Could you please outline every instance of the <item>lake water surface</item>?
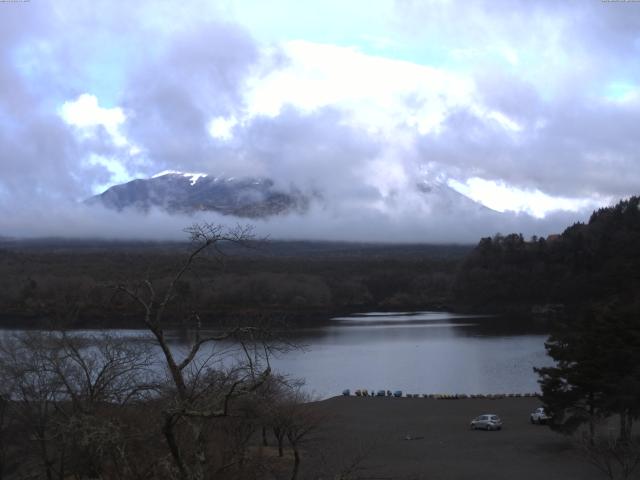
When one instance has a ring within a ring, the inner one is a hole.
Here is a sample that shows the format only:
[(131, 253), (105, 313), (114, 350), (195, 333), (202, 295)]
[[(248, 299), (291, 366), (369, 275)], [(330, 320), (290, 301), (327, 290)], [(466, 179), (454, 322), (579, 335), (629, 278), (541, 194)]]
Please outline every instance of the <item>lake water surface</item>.
[[(306, 379), (306, 390), (322, 398), (338, 395), (345, 389), (400, 390), (406, 393), (523, 393), (540, 391), (533, 367), (550, 365), (551, 361), (545, 352), (544, 345), (547, 335), (514, 321), (499, 321), (495, 318), (442, 312), (370, 313), (334, 318), (318, 327), (296, 329), (289, 333), (290, 341), (304, 347), (283, 353), (272, 359), (273, 370), (293, 378)], [(127, 342), (150, 338), (150, 334), (143, 330), (107, 331)], [(186, 350), (189, 334), (184, 332), (169, 332), (173, 349)], [(104, 331), (87, 331), (75, 333), (91, 335)]]
[(545, 334), (533, 333), (499, 324), (487, 317), (457, 315), (444, 312), (412, 312), (408, 313), (371, 313), (333, 319), (328, 326), (306, 331), (300, 341), (308, 346), (304, 351), (291, 351), (272, 362), (277, 370), (306, 379), (307, 388), (322, 397), (336, 395), (346, 388), (353, 390), (360, 388), (394, 390), (399, 389), (409, 393), (520, 393), (540, 391), (533, 367), (550, 365), (551, 361), (544, 349)]

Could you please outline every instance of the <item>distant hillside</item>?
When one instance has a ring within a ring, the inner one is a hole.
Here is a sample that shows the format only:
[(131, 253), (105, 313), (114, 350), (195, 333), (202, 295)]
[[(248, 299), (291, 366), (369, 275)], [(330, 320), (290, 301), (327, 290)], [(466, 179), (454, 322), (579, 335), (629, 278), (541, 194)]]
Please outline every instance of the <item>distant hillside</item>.
[(555, 304), (576, 305), (586, 301), (596, 301), (615, 297), (636, 301), (640, 293), (640, 197), (633, 197), (614, 206), (595, 211), (587, 224), (577, 223), (565, 230), (562, 234), (526, 240), (519, 234), (483, 238), (462, 264), (453, 286), (456, 302), (478, 309), (494, 310)]

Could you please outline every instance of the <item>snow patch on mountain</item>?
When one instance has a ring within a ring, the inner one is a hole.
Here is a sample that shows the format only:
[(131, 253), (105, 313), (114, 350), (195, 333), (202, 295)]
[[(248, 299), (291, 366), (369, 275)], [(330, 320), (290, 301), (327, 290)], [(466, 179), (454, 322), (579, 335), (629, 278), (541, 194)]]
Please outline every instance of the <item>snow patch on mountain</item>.
[(102, 193), (88, 199), (84, 202), (89, 205), (97, 204), (119, 211), (130, 209), (148, 212), (155, 208), (177, 214), (193, 214), (197, 212), (208, 211), (245, 218), (263, 218), (290, 213), (306, 213), (311, 199), (295, 187), (283, 188), (277, 186), (274, 181), (267, 178), (244, 178), (209, 176), (203, 173), (193, 173), (174, 170), (166, 170), (146, 179), (136, 179), (124, 184), (114, 185)]
[(197, 183), (200, 178), (208, 177), (208, 174), (200, 173), (182, 172), (174, 170), (164, 170), (164, 171), (157, 173), (150, 178), (156, 178), (168, 175), (179, 175), (188, 178), (190, 182), (191, 186), (193, 186)]

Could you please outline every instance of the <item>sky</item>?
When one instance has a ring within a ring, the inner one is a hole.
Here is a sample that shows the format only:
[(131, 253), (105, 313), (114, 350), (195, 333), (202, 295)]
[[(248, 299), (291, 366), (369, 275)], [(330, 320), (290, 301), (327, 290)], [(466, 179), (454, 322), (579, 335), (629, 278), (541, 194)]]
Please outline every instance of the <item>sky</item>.
[[(82, 206), (82, 200), (112, 185), (170, 170), (233, 176), (266, 176), (284, 188), (292, 185), (322, 194), (309, 212), (256, 222), (259, 229), (274, 237), (415, 242), (475, 242), (481, 236), (518, 231), (528, 235), (557, 233), (575, 221), (586, 221), (591, 211), (640, 192), (640, 2), (573, 0), (466, 0), (295, 1), (291, 0), (182, 1), (33, 0), (0, 3), (0, 236), (84, 236), (178, 238), (184, 226), (194, 221), (235, 222), (227, 217), (171, 217), (161, 212), (116, 214)], [(416, 187), (420, 184), (446, 186), (489, 208), (448, 209)]]

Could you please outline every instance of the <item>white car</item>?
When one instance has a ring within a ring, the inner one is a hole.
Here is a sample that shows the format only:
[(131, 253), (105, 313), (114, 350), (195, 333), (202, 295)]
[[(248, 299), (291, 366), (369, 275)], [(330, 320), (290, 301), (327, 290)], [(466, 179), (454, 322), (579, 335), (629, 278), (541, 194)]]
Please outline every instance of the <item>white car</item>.
[(481, 429), (489, 431), (494, 430), (501, 430), (502, 426), (502, 422), (498, 415), (492, 414), (484, 414), (477, 417), (472, 420), (470, 425), (471, 429)]
[(540, 407), (530, 414), (530, 422), (533, 424), (546, 424), (547, 422), (550, 418), (545, 411), (543, 407)]

